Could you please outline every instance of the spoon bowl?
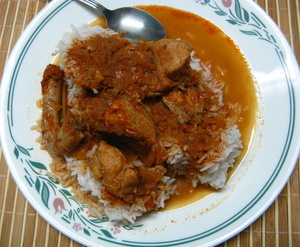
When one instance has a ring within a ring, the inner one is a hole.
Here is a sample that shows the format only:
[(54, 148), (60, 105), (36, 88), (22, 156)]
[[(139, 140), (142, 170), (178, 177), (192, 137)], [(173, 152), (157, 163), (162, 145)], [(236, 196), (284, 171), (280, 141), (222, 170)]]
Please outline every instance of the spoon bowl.
[(107, 26), (117, 32), (120, 31), (124, 31), (125, 33), (124, 37), (132, 41), (139, 40), (145, 40), (156, 41), (162, 39), (166, 37), (166, 32), (164, 28), (160, 22), (154, 17), (148, 13), (140, 9), (132, 7), (127, 7), (119, 8), (114, 10), (110, 10), (106, 8), (99, 3), (94, 0), (77, 0), (95, 9), (101, 13), (106, 17)]

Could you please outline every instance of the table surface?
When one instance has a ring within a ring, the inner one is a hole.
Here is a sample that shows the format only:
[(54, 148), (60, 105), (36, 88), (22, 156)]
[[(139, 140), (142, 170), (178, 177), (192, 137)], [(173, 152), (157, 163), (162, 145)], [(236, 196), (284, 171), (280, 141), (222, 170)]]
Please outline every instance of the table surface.
[[(8, 169), (0, 145), (0, 246), (81, 246), (80, 244), (72, 240), (58, 231), (45, 221), (31, 206), (24, 197), (16, 185)], [(287, 184), (278, 197), (265, 213), (260, 217), (251, 225), (242, 232), (221, 245), (230, 247), (247, 246), (300, 246), (300, 162), (299, 160)], [(0, 0), (0, 78), (2, 78), (4, 67), (7, 59), (15, 43), (22, 32), (32, 19), (50, 1), (42, 0)], [(255, 0), (278, 25), (289, 42), (297, 58), (298, 62), (300, 61), (300, 2), (297, 0)]]

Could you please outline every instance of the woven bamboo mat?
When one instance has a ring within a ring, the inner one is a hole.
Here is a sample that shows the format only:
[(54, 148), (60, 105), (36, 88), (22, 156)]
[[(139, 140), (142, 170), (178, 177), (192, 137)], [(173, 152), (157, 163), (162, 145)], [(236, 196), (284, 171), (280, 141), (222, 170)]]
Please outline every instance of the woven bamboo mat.
[[(0, 146), (0, 246), (82, 246), (59, 232), (45, 221), (30, 205), (23, 196), (17, 187), (8, 170)], [(279, 196), (266, 212), (250, 226), (239, 234), (219, 246), (237, 247), (242, 246), (300, 246), (300, 162), (298, 161), (297, 165), (292, 175), (287, 184)], [(7, 59), (15, 43), (22, 32), (31, 20), (49, 1), (41, 0), (24, 0), (18, 1), (0, 0), (0, 78), (2, 78), (3, 70)], [(274, 20), (282, 31), (289, 42), (296, 55), (299, 62), (300, 60), (300, 4), (298, 0), (255, 0)]]

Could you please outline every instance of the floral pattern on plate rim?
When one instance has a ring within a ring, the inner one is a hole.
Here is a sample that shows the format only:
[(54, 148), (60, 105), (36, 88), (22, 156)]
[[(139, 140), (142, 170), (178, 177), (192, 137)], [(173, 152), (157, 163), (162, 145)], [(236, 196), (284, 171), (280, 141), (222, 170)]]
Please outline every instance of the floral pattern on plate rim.
[[(11, 85), (8, 100), (8, 110), (7, 119), (11, 138), (15, 145), (13, 152), (16, 160), (22, 163), (24, 167), (24, 176), (28, 184), (39, 197), (40, 202), (49, 210), (56, 214), (60, 214), (62, 220), (70, 225), (70, 229), (75, 232), (82, 231), (89, 237), (94, 236), (100, 239), (107, 239), (113, 242), (114, 237), (122, 231), (129, 231), (144, 225), (120, 225), (114, 223), (107, 228), (103, 227), (105, 223), (109, 222), (107, 218), (92, 218), (89, 213), (86, 205), (83, 205), (73, 198), (69, 190), (61, 188), (59, 184), (55, 182), (46, 174), (48, 170), (44, 164), (31, 160), (31, 153), (34, 148), (27, 148), (23, 147), (14, 139), (13, 128), (12, 106), (14, 85)], [(220, 1), (210, 0), (192, 0), (197, 4), (212, 11), (217, 15), (224, 18), (225, 20), (236, 28), (244, 35), (255, 37), (260, 40), (267, 42), (273, 46), (280, 62), (285, 72), (286, 78), (288, 83), (291, 108), (290, 113), (290, 119), (289, 134), (287, 138), (285, 150), (283, 151), (281, 163), (283, 161), (289, 146), (294, 124), (294, 98), (293, 91), (283, 53), (278, 46), (276, 41), (272, 34), (268, 31), (266, 25), (252, 12), (247, 11), (242, 5), (239, 0), (224, 0)], [(184, 240), (178, 240), (176, 244), (181, 244), (199, 239), (206, 236), (202, 233), (197, 236), (192, 236), (190, 240), (189, 237)], [(72, 1), (67, 0), (54, 11), (58, 12)], [(274, 173), (273, 179), (275, 179), (276, 175), (280, 170), (280, 165)], [(48, 16), (48, 22), (55, 14), (54, 12)], [(127, 241), (128, 246), (132, 246), (136, 243)], [(162, 243), (156, 243), (160, 245), (164, 243), (167, 247), (167, 242)], [(273, 182), (270, 180), (266, 188)], [(214, 230), (222, 229), (225, 225)], [(176, 243), (176, 240), (171, 243)]]

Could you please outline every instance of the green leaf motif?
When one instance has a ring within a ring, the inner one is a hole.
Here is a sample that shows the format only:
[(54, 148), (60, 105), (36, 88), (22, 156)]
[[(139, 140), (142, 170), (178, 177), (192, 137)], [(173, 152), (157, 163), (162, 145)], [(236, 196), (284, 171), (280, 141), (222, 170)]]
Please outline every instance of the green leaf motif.
[(241, 6), (238, 0), (235, 0), (235, 12), (238, 18), (243, 21), (242, 15)]
[(104, 229), (100, 229), (100, 230), (106, 237), (110, 238), (114, 238), (109, 231), (108, 231)]
[(22, 153), (30, 157), (30, 152), (29, 154), (28, 150), (23, 147), (19, 145), (17, 145), (18, 150)]
[(106, 222), (109, 220), (106, 218), (100, 219), (102, 218), (97, 218), (95, 219), (91, 219), (90, 221), (96, 224)]
[(262, 21), (252, 12), (251, 12), (253, 20), (256, 22), (258, 26), (263, 26), (263, 28), (267, 28), (266, 27)]
[(127, 225), (123, 225), (122, 227), (126, 230), (133, 230), (134, 228), (141, 227), (144, 225), (142, 224), (138, 225), (131, 225), (133, 226)]
[(64, 194), (68, 196), (72, 196), (72, 194), (67, 190), (63, 189), (59, 190)]
[(203, 0), (205, 1), (201, 1), (200, 4), (202, 5), (206, 5), (211, 2), (210, 1), (210, 0)]
[(229, 20), (225, 20), (228, 22), (233, 25), (237, 25), (238, 23), (236, 21), (228, 19)]
[(215, 11), (216, 14), (220, 16), (226, 16), (227, 14), (225, 12), (221, 11)]
[(68, 214), (69, 219), (72, 219), (73, 211), (71, 209)]
[(84, 233), (89, 236), (90, 236), (90, 232), (85, 228), (83, 228)]
[(50, 181), (55, 184), (59, 184), (59, 182), (53, 180), (53, 178), (47, 175), (47, 176), (49, 180)]
[(36, 178), (35, 187), (38, 193), (40, 193), (40, 188), (41, 184), (39, 178), (38, 177)]
[(32, 186), (32, 185), (29, 178), (27, 178), (29, 177), (25, 175), (25, 178), (28, 183), (30, 186), (31, 188)]
[(259, 35), (255, 32), (251, 31), (240, 30), (241, 32), (247, 35), (250, 35), (257, 36)]
[(17, 160), (19, 157), (19, 152), (17, 148), (18, 147), (15, 147), (14, 152), (14, 153), (16, 157)]
[(249, 14), (243, 7), (243, 12), (245, 21), (248, 23), (250, 19)]
[(43, 185), (41, 193), (41, 198), (45, 206), (49, 209), (48, 202), (49, 204), (49, 199), (50, 195), (48, 186), (44, 183), (46, 182), (43, 182)]
[(47, 170), (47, 169), (42, 163), (31, 161), (29, 159), (30, 164), (36, 168), (39, 169), (43, 170)]

